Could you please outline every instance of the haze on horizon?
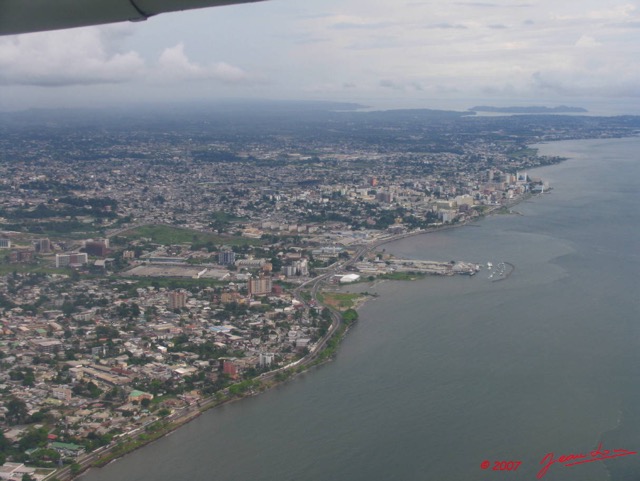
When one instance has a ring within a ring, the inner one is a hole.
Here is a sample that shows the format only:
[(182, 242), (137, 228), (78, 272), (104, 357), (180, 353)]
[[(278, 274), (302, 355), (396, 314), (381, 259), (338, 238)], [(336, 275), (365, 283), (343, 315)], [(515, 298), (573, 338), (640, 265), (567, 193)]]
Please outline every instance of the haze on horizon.
[(215, 8), (162, 15), (141, 23), (130, 23), (0, 37), (0, 110), (52, 107), (95, 107), (155, 102), (230, 99), (286, 99), (352, 101), (380, 107), (422, 107), (464, 109), (481, 102), (497, 105), (570, 105), (590, 108), (617, 106), (627, 113), (640, 113), (640, 35), (640, 8), (634, 2), (613, 0), (450, 1), (332, 0), (273, 0), (263, 3)]

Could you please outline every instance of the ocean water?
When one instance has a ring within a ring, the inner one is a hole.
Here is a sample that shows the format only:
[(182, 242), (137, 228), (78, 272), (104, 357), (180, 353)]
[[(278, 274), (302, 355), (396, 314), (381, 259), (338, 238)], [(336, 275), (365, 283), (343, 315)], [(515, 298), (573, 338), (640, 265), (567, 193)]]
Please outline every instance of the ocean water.
[[(437, 260), (465, 260), (483, 264), (509, 262), (517, 267), (509, 278), (496, 283), (486, 268), (475, 277), (429, 278), (413, 282), (388, 282), (358, 287), (380, 295), (360, 309), (360, 320), (344, 341), (335, 360), (265, 394), (213, 410), (169, 436), (103, 468), (91, 470), (82, 480), (166, 481), (180, 479), (203, 481), (367, 480), (535, 480), (544, 455), (588, 454), (598, 447), (640, 452), (640, 286), (640, 138), (560, 142), (539, 146), (543, 152), (571, 157), (561, 164), (529, 172), (550, 181), (553, 191), (515, 206), (516, 214), (489, 217), (471, 226), (407, 239), (384, 247), (398, 256)], [(639, 454), (565, 467), (556, 462), (542, 479), (593, 481), (640, 479)], [(493, 471), (494, 462), (521, 462), (516, 471)], [(489, 460), (488, 470), (480, 465)]]

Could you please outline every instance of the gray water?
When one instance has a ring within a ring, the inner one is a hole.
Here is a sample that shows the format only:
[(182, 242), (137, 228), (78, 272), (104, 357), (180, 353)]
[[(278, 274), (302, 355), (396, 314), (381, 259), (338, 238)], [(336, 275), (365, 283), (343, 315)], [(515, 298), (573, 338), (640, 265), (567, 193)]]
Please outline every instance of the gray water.
[[(195, 481), (453, 480), (535, 480), (544, 454), (588, 453), (603, 442), (603, 448), (640, 451), (640, 265), (640, 139), (562, 142), (540, 146), (544, 152), (569, 156), (572, 160), (529, 173), (549, 180), (555, 190), (514, 207), (521, 215), (494, 216), (467, 227), (411, 238), (385, 247), (398, 256), (448, 261), (454, 259), (495, 264), (505, 261), (517, 266), (510, 278), (494, 283), (485, 269), (476, 277), (430, 278), (413, 282), (389, 282), (363, 288), (381, 294), (362, 308), (359, 322), (346, 337), (335, 361), (315, 369), (268, 393), (211, 411), (171, 435), (100, 470), (91, 470), (82, 480), (166, 481), (187, 479)], [(568, 467), (553, 465), (543, 479), (592, 481), (640, 479), (640, 454)], [(494, 461), (522, 461), (516, 472), (492, 472)], [(484, 460), (491, 461), (489, 470), (479, 467)]]

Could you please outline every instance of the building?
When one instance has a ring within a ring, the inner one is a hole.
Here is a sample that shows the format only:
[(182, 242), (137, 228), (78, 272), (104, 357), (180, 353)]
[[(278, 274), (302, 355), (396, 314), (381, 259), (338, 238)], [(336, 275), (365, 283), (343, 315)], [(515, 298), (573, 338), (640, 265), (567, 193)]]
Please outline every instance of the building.
[(259, 366), (262, 367), (270, 367), (273, 363), (275, 358), (275, 354), (273, 353), (260, 353), (259, 356)]
[(11, 480), (15, 481), (19, 479), (23, 479), (23, 476), (28, 475), (34, 480), (36, 468), (26, 466), (22, 463), (5, 462), (4, 464), (0, 466), (0, 479), (5, 480)]
[(341, 247), (334, 246), (336, 247), (321, 247), (323, 248), (313, 250), (312, 253), (314, 259), (324, 261), (329, 260), (333, 258), (337, 258), (345, 250)]
[(262, 276), (257, 278), (253, 278), (249, 280), (249, 294), (253, 296), (261, 296), (270, 294), (272, 289), (272, 277), (264, 277)]
[(51, 243), (49, 239), (47, 238), (43, 238), (45, 239), (40, 239), (36, 240), (33, 242), (35, 250), (38, 253), (42, 253), (42, 254), (51, 252)]
[(242, 259), (235, 262), (235, 265), (239, 268), (245, 268), (249, 269), (256, 268), (261, 268), (267, 263), (267, 259)]
[(375, 199), (382, 203), (391, 203), (393, 200), (393, 194), (390, 192), (378, 192)]
[(237, 379), (239, 376), (239, 370), (237, 364), (232, 360), (228, 359), (224, 359), (222, 362), (222, 372), (227, 375), (232, 379)]
[(283, 273), (288, 277), (296, 276), (297, 275), (306, 276), (309, 274), (308, 263), (307, 259), (299, 259), (301, 260), (292, 261), (291, 264), (283, 267)]
[(0, 238), (0, 249), (7, 249), (11, 248), (11, 241), (10, 239)]
[(296, 266), (298, 270), (298, 273), (302, 276), (308, 276), (309, 274), (308, 260), (306, 259), (302, 259), (295, 264), (297, 264)]
[(153, 395), (153, 394), (137, 390), (133, 390), (128, 396), (128, 402), (136, 402), (140, 403), (143, 399), (147, 399), (152, 400), (154, 396)]
[(172, 291), (168, 293), (169, 305), (169, 309), (180, 309), (185, 307), (187, 298), (187, 291)]
[(231, 265), (235, 263), (235, 252), (228, 250), (224, 250), (219, 252), (218, 257), (218, 263), (221, 265)]
[(38, 352), (49, 353), (53, 353), (57, 352), (62, 349), (62, 343), (58, 340), (50, 340), (36, 340), (32, 341), (32, 343)]
[(52, 388), (52, 397), (56, 399), (64, 401), (69, 402), (72, 400), (72, 393), (71, 389), (64, 387), (59, 387), (57, 386)]
[(108, 247), (105, 242), (97, 241), (88, 241), (85, 245), (85, 250), (87, 254), (98, 257), (105, 257), (108, 252)]
[(67, 254), (56, 254), (56, 268), (78, 265), (86, 265), (88, 262), (88, 253), (69, 253)]
[(341, 276), (339, 282), (342, 283), (349, 283), (356, 282), (360, 279), (360, 275), (356, 274), (349, 274)]
[(11, 251), (8, 256), (9, 263), (23, 262), (27, 263), (33, 261), (33, 251), (29, 250), (22, 249), (15, 251)]
[(85, 447), (71, 443), (53, 442), (49, 444), (49, 448), (53, 449), (59, 452), (61, 455), (66, 456), (76, 457), (85, 452)]

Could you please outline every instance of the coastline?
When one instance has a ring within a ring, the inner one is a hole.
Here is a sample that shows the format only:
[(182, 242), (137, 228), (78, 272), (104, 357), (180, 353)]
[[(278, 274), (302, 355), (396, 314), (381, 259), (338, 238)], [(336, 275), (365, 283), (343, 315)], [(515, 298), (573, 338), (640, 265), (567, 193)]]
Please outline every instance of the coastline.
[[(70, 481), (79, 477), (91, 468), (100, 468), (160, 439), (171, 434), (182, 426), (197, 418), (204, 412), (219, 406), (236, 402), (246, 397), (252, 397), (284, 383), (311, 368), (333, 360), (341, 342), (355, 322), (343, 322), (341, 312), (325, 305), (331, 312), (337, 324), (320, 343), (323, 347), (308, 354), (304, 357), (288, 365), (261, 375), (255, 378), (234, 384), (208, 398), (202, 400), (195, 406), (191, 405), (162, 419), (150, 423), (122, 437), (116, 442), (87, 454), (73, 464), (51, 474), (44, 479), (49, 480)], [(364, 251), (369, 252), (383, 245), (402, 239), (461, 227), (470, 226), (486, 217), (497, 214), (535, 196), (534, 194), (528, 193), (502, 205), (494, 206), (473, 219), (449, 225), (435, 227), (408, 233), (374, 242), (371, 246), (365, 246)], [(360, 297), (352, 308), (358, 312), (369, 300), (378, 298), (377, 294)], [(371, 285), (394, 279), (375, 279)], [(235, 386), (240, 386), (236, 394), (229, 392)], [(324, 279), (314, 278), (312, 284), (320, 283)], [(71, 468), (75, 465), (79, 466), (79, 470)], [(426, 275), (406, 280), (415, 280)], [(351, 259), (342, 264), (346, 265)]]

